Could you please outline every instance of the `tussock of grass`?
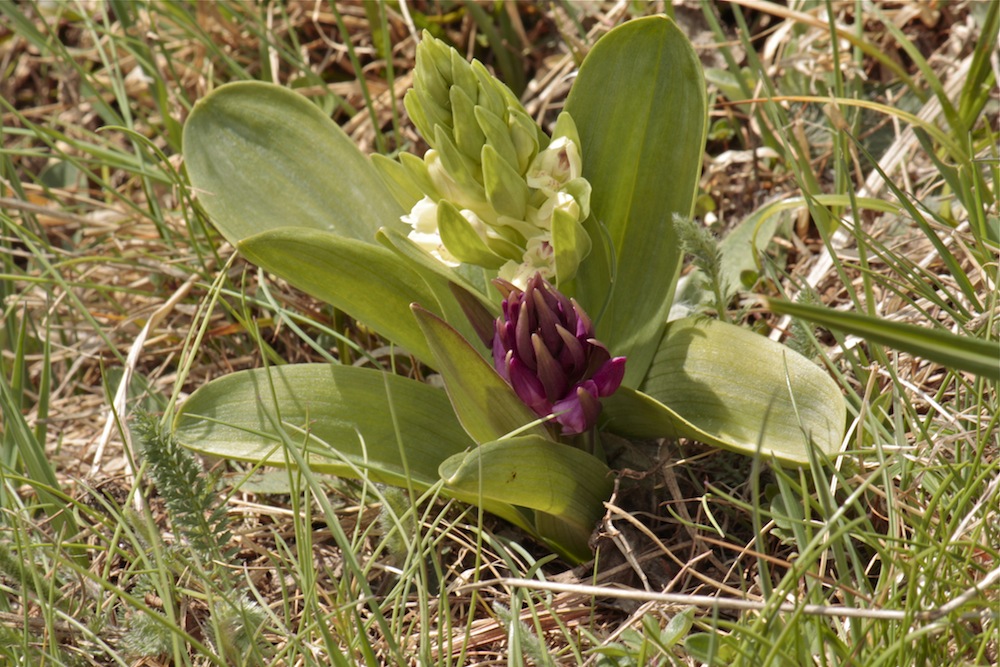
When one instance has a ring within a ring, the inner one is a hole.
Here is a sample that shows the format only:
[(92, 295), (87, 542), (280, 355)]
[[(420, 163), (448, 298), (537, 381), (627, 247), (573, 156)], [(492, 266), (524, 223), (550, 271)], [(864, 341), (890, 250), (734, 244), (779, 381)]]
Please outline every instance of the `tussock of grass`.
[[(997, 11), (993, 3), (866, 5), (855, 3), (651, 3), (467, 4), (239, 3), (0, 3), (0, 527), (0, 663), (70, 665), (378, 664), (696, 665), (991, 665), (1000, 660), (1000, 434), (996, 384), (851, 336), (763, 312), (755, 295), (784, 296), (997, 341), (998, 106), (994, 64)], [(389, 491), (300, 472), (250, 470), (173, 451), (149, 422), (138, 432), (161, 449), (130, 446), (135, 413), (160, 414), (213, 377), (266, 363), (330, 361), (393, 364), (370, 331), (231, 257), (193, 200), (179, 158), (181, 126), (195, 101), (223, 82), (250, 78), (293, 86), (331, 115), (365, 151), (423, 150), (398, 101), (410, 84), (415, 36), (425, 27), (487, 63), (523, 92), (526, 109), (544, 123), (558, 112), (581, 56), (600, 35), (635, 12), (670, 11), (694, 41), (707, 68), (714, 105), (699, 213), (719, 240), (770, 202), (782, 202), (764, 222), (775, 236), (731, 285), (711, 280), (713, 255), (691, 300), (807, 351), (836, 377), (849, 401), (852, 424), (837, 465), (792, 472), (692, 443), (667, 441), (629, 450), (620, 460), (621, 480), (597, 535), (597, 565), (568, 571), (511, 528), (464, 506)]]

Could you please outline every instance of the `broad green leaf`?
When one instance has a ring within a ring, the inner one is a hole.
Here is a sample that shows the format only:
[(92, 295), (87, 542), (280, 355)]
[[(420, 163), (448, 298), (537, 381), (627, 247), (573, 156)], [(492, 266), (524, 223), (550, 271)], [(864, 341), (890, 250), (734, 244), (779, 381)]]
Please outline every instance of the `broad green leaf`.
[[(480, 444), (499, 439), (537, 420), (538, 416), (520, 400), (511, 388), (462, 335), (434, 314), (418, 306), (414, 306), (413, 311), (435, 357), (434, 365), (441, 374), (456, 414), (470, 436)], [(525, 432), (547, 436), (546, 427), (537, 424)]]
[(358, 478), (359, 471), (373, 481), (404, 486), (410, 481), (416, 489), (425, 489), (439, 481), (438, 468), (443, 461), (473, 445), (454, 415), (445, 393), (420, 382), (370, 369), (324, 364), (303, 364), (236, 372), (213, 381), (196, 390), (183, 405), (173, 427), (178, 441), (196, 451), (213, 456), (283, 466), (291, 459), (282, 450), (282, 439), (275, 431), (275, 425), (280, 423), (291, 441), (304, 445), (311, 470)]
[[(591, 555), (587, 542), (597, 522), (603, 514), (603, 502), (609, 499), (613, 488), (613, 479), (607, 466), (601, 461), (577, 448), (536, 436), (523, 436), (486, 443), (465, 453), (453, 456), (442, 463), (440, 474), (447, 488), (470, 494), (480, 494), (485, 499), (526, 507), (547, 514), (561, 526), (538, 532), (561, 552), (581, 561)], [(553, 523), (546, 519), (540, 526)]]
[(681, 30), (667, 17), (650, 17), (627, 22), (600, 39), (584, 60), (565, 106), (574, 120), (581, 139), (584, 175), (592, 184), (592, 214), (585, 226), (595, 247), (580, 266), (573, 289), (574, 296), (596, 320), (597, 335), (615, 355), (628, 356), (625, 385), (638, 386), (657, 347), (670, 306), (681, 259), (672, 221), (674, 215), (691, 216), (706, 134), (707, 105), (705, 84), (699, 60)]
[[(337, 307), (372, 328), (424, 362), (432, 364), (434, 358), (410, 311), (410, 303), (417, 302), (440, 314), (441, 306), (421, 276), (409, 268), (392, 252), (380, 246), (340, 236), (335, 233), (305, 228), (283, 228), (255, 235), (240, 243), (238, 249), (248, 260), (285, 279), (298, 288)], [(456, 318), (462, 314), (453, 298), (451, 306)]]
[(822, 326), (856, 335), (867, 340), (918, 356), (947, 367), (967, 371), (994, 381), (1000, 381), (1000, 341), (983, 339), (965, 335), (957, 335), (941, 329), (935, 329), (886, 320), (859, 313), (838, 311), (823, 307), (769, 299), (767, 303), (770, 310), (806, 320)]
[[(294, 459), (282, 449), (286, 440), (303, 445), (303, 456), (313, 471), (413, 488), (419, 492), (440, 483), (438, 468), (447, 458), (458, 455), (474, 445), (456, 419), (445, 393), (420, 382), (370, 369), (324, 364), (304, 364), (236, 372), (213, 381), (196, 390), (182, 407), (174, 425), (176, 439), (187, 447), (207, 455), (275, 466), (294, 465)], [(524, 511), (498, 501), (487, 501), (457, 489), (443, 489), (445, 495), (480, 506), (534, 534), (533, 520)], [(275, 430), (277, 423), (283, 427), (285, 438)]]
[(745, 329), (706, 318), (688, 318), (669, 323), (640, 392), (623, 387), (612, 396), (603, 400), (608, 430), (630, 437), (685, 436), (708, 444), (752, 455), (757, 451), (791, 465), (808, 465), (808, 440), (829, 456), (835, 454), (843, 439), (847, 407), (836, 384), (820, 367), (788, 348)]
[(305, 98), (285, 88), (259, 82), (237, 82), (220, 87), (197, 103), (183, 129), (183, 147), (187, 173), (201, 203), (225, 238), (234, 244), (259, 232), (285, 226), (307, 227), (336, 232), (344, 236), (373, 243), (375, 231), (382, 226), (403, 226), (399, 218), (404, 212), (369, 161), (331, 119)]

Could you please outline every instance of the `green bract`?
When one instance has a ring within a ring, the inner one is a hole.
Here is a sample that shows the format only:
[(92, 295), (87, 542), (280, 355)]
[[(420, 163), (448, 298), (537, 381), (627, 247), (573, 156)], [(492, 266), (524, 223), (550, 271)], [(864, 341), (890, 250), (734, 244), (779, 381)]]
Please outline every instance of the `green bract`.
[(431, 149), (424, 157), (365, 158), (335, 124), (298, 93), (258, 82), (224, 85), (196, 105), (184, 130), (184, 154), (191, 183), (204, 209), (225, 237), (255, 264), (359, 319), (442, 375), (445, 391), (375, 370), (311, 364), (240, 372), (210, 383), (192, 394), (175, 422), (176, 436), (190, 447), (216, 455), (280, 465), (294, 459), (283, 448), (301, 447), (311, 467), (421, 489), (441, 484), (443, 492), (507, 518), (573, 561), (589, 558), (588, 538), (612, 489), (609, 467), (535, 414), (494, 370), (488, 346), (500, 307), (489, 281), (498, 277), (525, 282), (538, 270), (592, 317), (596, 336), (614, 357), (628, 357), (623, 384), (604, 404), (598, 429), (626, 437), (681, 436), (794, 465), (808, 464), (811, 446), (833, 455), (843, 439), (846, 408), (836, 385), (820, 368), (790, 350), (739, 327), (703, 318), (666, 322), (682, 257), (672, 225), (674, 215), (691, 216), (703, 150), (708, 106), (701, 67), (689, 43), (671, 19), (652, 17), (632, 21), (606, 34), (587, 55), (551, 139), (527, 116), (517, 99), (478, 63), (469, 64), (445, 44), (424, 36), (406, 109)]

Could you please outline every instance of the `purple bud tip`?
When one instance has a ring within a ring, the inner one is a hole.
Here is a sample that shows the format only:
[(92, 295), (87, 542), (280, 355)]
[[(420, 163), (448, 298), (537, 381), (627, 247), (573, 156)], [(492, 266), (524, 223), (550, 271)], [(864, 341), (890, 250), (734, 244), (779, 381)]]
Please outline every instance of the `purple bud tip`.
[(507, 281), (498, 279), (493, 281), (503, 297), (502, 316), (496, 320), (492, 350), (496, 370), (512, 387), (521, 400), (541, 417), (556, 413), (555, 421), (561, 425), (563, 436), (581, 433), (595, 425), (601, 411), (600, 399), (614, 393), (623, 381), (626, 357), (611, 357), (605, 345), (594, 338), (593, 323), (579, 305), (559, 292), (537, 272), (528, 282), (523, 291)]

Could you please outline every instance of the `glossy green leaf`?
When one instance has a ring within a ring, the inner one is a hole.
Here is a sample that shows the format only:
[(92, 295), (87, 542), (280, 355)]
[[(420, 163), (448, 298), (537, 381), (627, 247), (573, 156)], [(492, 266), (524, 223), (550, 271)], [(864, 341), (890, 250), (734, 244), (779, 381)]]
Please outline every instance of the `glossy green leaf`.
[(838, 311), (823, 307), (770, 299), (767, 303), (770, 310), (806, 320), (822, 326), (856, 335), (869, 341), (907, 352), (947, 367), (967, 371), (994, 381), (1000, 381), (1000, 341), (981, 339), (966, 335), (957, 335), (941, 329), (935, 329), (882, 319), (859, 313)]
[(745, 329), (706, 318), (689, 318), (669, 323), (640, 392), (623, 387), (614, 395), (603, 400), (608, 429), (627, 437), (646, 438), (665, 436), (684, 436), (708, 444), (752, 455), (757, 451), (791, 465), (809, 465), (808, 444), (810, 440), (827, 455), (833, 455), (842, 443), (846, 421), (846, 405), (837, 385), (820, 367), (788, 348)]
[(291, 459), (282, 449), (282, 439), (276, 432), (276, 423), (281, 425), (291, 442), (303, 444), (311, 469), (356, 478), (360, 471), (372, 480), (406, 487), (408, 480), (420, 490), (439, 482), (438, 467), (446, 459), (465, 450), (473, 444), (455, 418), (445, 393), (420, 382), (370, 369), (324, 364), (304, 364), (236, 372), (213, 381), (196, 390), (183, 405), (173, 427), (178, 441), (196, 451), (213, 456), (283, 466)]
[[(392, 252), (380, 246), (340, 236), (334, 233), (307, 228), (283, 228), (252, 236), (238, 245), (239, 250), (248, 260), (285, 279), (298, 288), (333, 305), (374, 329), (424, 362), (432, 363), (434, 358), (410, 311), (410, 303), (417, 302), (440, 313), (441, 306), (421, 276), (409, 268)], [(464, 317), (452, 298), (453, 318)]]
[(681, 259), (672, 221), (674, 215), (691, 216), (705, 139), (707, 112), (706, 89), (700, 63), (687, 38), (671, 19), (651, 16), (620, 25), (598, 41), (583, 63), (564, 107), (572, 116), (580, 136), (584, 176), (592, 183), (591, 212), (586, 228), (595, 247), (580, 266), (572, 294), (596, 320), (597, 335), (615, 354), (629, 357), (625, 383), (635, 387), (642, 380), (658, 344), (670, 305)]
[(398, 219), (404, 212), (369, 161), (331, 119), (305, 98), (283, 87), (257, 82), (239, 82), (220, 87), (196, 104), (184, 127), (183, 142), (185, 163), (189, 177), (201, 203), (225, 238), (234, 244), (259, 232), (285, 226), (307, 227), (336, 232), (346, 237), (373, 242), (375, 231), (382, 226), (404, 226)]
[[(434, 314), (418, 306), (414, 306), (413, 311), (434, 355), (434, 365), (442, 376), (455, 413), (471, 437), (480, 444), (499, 439), (537, 420), (538, 416), (523, 403), (509, 386), (463, 336)], [(525, 432), (546, 436), (546, 427), (537, 424)]]
[(602, 503), (610, 498), (613, 486), (613, 478), (608, 467), (598, 459), (576, 448), (535, 436), (523, 436), (484, 444), (463, 454), (456, 455), (441, 463), (440, 474), (448, 489), (463, 491), (466, 495), (479, 494), (485, 499), (526, 507), (549, 515), (537, 524), (540, 536), (562, 553), (578, 560), (585, 560), (590, 554), (588, 539), (604, 511)]
[[(418, 493), (440, 483), (438, 468), (448, 457), (457, 456), (474, 445), (456, 419), (445, 393), (424, 383), (370, 369), (324, 364), (304, 364), (237, 372), (203, 385), (184, 404), (174, 424), (175, 436), (183, 445), (206, 455), (274, 466), (294, 465), (294, 458), (283, 450), (286, 441), (303, 445), (302, 454), (314, 471), (414, 488)], [(486, 500), (458, 489), (442, 489), (445, 495), (476, 504), (534, 534), (535, 530), (531, 514), (499, 501)], [(276, 431), (279, 423), (285, 436)]]

